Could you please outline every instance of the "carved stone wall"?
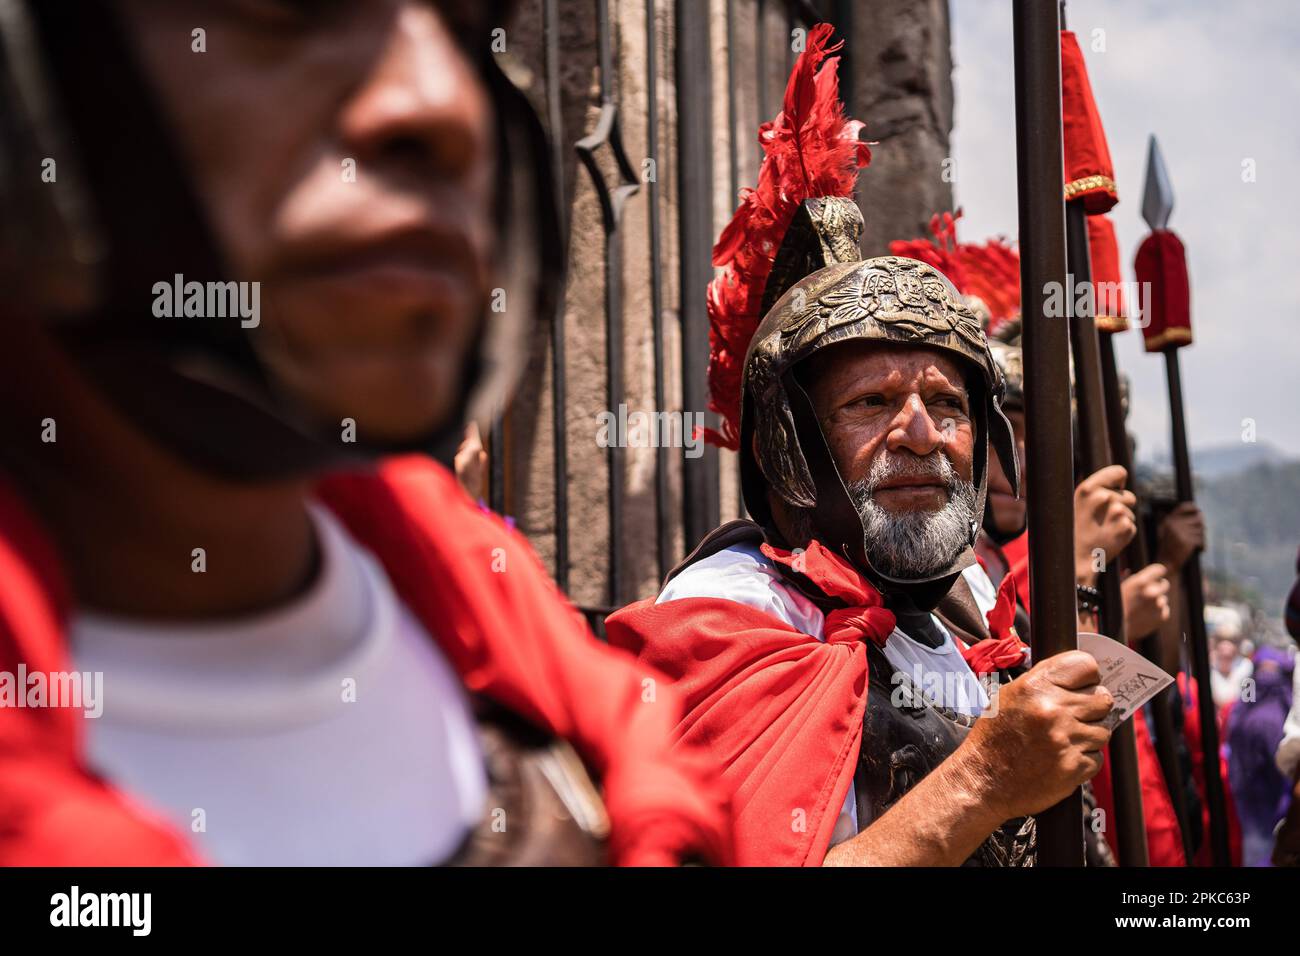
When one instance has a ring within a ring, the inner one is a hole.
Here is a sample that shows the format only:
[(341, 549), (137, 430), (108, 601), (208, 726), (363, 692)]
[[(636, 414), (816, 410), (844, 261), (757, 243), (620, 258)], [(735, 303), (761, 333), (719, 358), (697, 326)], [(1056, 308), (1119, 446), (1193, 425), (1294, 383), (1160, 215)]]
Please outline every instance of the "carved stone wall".
[(859, 179), (858, 199), (865, 215), (864, 252), (868, 255), (884, 254), (889, 241), (927, 235), (931, 214), (952, 209), (952, 180), (944, 178), (953, 121), (953, 92), (948, 0), (872, 0), (855, 6), (853, 44), (855, 108), (868, 125), (868, 137), (881, 143), (873, 151), (872, 164)]

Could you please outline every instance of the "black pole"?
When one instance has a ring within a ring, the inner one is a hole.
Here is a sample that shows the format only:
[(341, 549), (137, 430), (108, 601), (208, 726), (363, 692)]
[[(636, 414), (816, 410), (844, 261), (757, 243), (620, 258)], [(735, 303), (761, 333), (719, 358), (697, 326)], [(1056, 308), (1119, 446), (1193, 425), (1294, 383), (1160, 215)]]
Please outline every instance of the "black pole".
[[(1183, 578), (1188, 607), (1192, 668), (1198, 685), (1197, 700), (1200, 721), (1206, 795), (1210, 813), (1210, 833), (1212, 857), (1215, 866), (1230, 866), (1224, 787), (1220, 771), (1217, 719), (1211, 692), (1210, 662), (1204, 616), (1204, 598), (1199, 554), (1193, 553), (1184, 565)], [(1179, 360), (1176, 346), (1165, 350), (1176, 489), (1180, 503), (1195, 500), (1187, 439)]]
[[(622, 234), (617, 231), (618, 221), (616, 215), (605, 222), (606, 236), (604, 279), (606, 326), (606, 387), (608, 406), (616, 415), (625, 398), (622, 263)], [(609, 523), (607, 543), (608, 575), (607, 599), (611, 608), (622, 604), (623, 568), (623, 518), (625, 511), (625, 486), (626, 454), (621, 442), (612, 440), (608, 449), (607, 491)], [(596, 0), (597, 12), (602, 115), (612, 115), (614, 74), (612, 45), (613, 37), (608, 0)]]
[[(1059, 20), (1057, 5), (1039, 0), (1013, 0), (1019, 230), (1023, 298), (1027, 468), (1034, 480), (1027, 496), (1031, 575), (1031, 637), (1035, 661), (1078, 647), (1072, 525), (1073, 491), (1068, 355), (1068, 326), (1063, 316), (1049, 314), (1049, 292), (1066, 288)], [(1037, 816), (1038, 862), (1048, 866), (1082, 866), (1084, 862), (1082, 795), (1077, 789), (1070, 796)]]
[[(714, 239), (712, 216), (712, 146), (716, 133), (712, 125), (710, 23), (708, 3), (676, 3), (675, 8), (675, 70), (678, 123), (679, 214), (680, 302), (683, 410), (705, 414), (707, 407), (707, 366), (709, 351), (709, 324), (706, 306), (706, 289), (713, 276), (711, 252)], [(684, 526), (684, 553), (689, 553), (720, 520), (719, 460), (717, 447), (705, 444), (700, 458), (682, 458)], [(707, 424), (716, 425), (716, 416), (706, 412)]]
[[(554, 485), (555, 557), (555, 580), (561, 590), (567, 593), (569, 588), (568, 475), (567, 426), (565, 412), (567, 408), (566, 337), (565, 309), (562, 303), (556, 310), (551, 328), (553, 481)], [(557, 0), (545, 0), (543, 5), (545, 82), (547, 110), (553, 154), (552, 159), (558, 197), (557, 208), (566, 245), (568, 238), (567, 206), (564, 200), (564, 134), (559, 65), (559, 34)]]
[[(1106, 431), (1110, 448), (1109, 461), (1125, 468), (1127, 489), (1136, 495), (1136, 486), (1119, 386), (1118, 371), (1110, 332), (1095, 328)], [(1174, 709), (1177, 705), (1177, 690), (1172, 685), (1152, 700), (1151, 706), (1156, 732), (1155, 747), (1179, 825), (1186, 859), (1191, 860), (1190, 833), (1175, 737)], [(1118, 572), (1125, 564), (1131, 572), (1149, 565), (1143, 532), (1141, 526), (1122, 559), (1114, 568), (1115, 588), (1119, 588)], [(1121, 751), (1126, 775), (1130, 760), (1128, 751), (1132, 750), (1133, 776), (1137, 780), (1135, 743), (1132, 727), (1122, 728), (1123, 738), (1111, 741), (1112, 766), (1118, 767), (1117, 748)], [(1072, 261), (1071, 270), (1078, 281), (1091, 281), (1090, 245), (1087, 241), (1085, 211), (1080, 207), (1079, 213), (1083, 226), (1081, 239), (1075, 235), (1073, 222), (1067, 244), (1079, 242), (1088, 253), (1087, 276)], [(1143, 655), (1159, 665), (1158, 635), (1137, 635), (1138, 643)], [(1133, 842), (1132, 835), (1121, 821), (1119, 835), (1121, 864), (1125, 861), (1124, 841)], [(1065, 1), (1060, 1), (1061, 28), (1065, 30)], [(1112, 604), (1116, 598), (1103, 589), (1103, 604)], [(1143, 854), (1147, 863), (1149, 858), (1143, 838)], [(1118, 597), (1122, 614), (1122, 591)], [(1122, 787), (1117, 779), (1115, 786), (1117, 791)], [(1096, 300), (1094, 296), (1094, 325)]]
[[(649, 242), (651, 269), (651, 296), (655, 409), (666, 410), (666, 371), (663, 292), (660, 269), (661, 253), (661, 231), (658, 177), (659, 158), (657, 72), (655, 2), (646, 0), (646, 59), (647, 151), (657, 171), (648, 184)], [(675, 563), (668, 510), (669, 496), (669, 450), (666, 443), (660, 442), (656, 450), (655, 489), (656, 550), (659, 579), (664, 580)]]
[[(1179, 825), (1185, 857), (1190, 865), (1193, 853), (1190, 823), (1183, 784), (1183, 773), (1176, 742), (1180, 733), (1175, 718), (1179, 700), (1177, 685), (1171, 685), (1150, 701), (1156, 738), (1155, 749)], [(1128, 490), (1137, 493), (1120, 389), (1118, 370), (1112, 337), (1114, 333), (1098, 328), (1099, 350), (1106, 409), (1107, 428), (1111, 447), (1111, 460), (1126, 469)], [(1144, 530), (1140, 527), (1121, 562), (1131, 571), (1137, 571), (1151, 564)], [(1163, 667), (1163, 659), (1158, 646), (1159, 632), (1155, 634), (1130, 636), (1147, 659)]]
[[(1119, 381), (1119, 375), (1112, 337), (1115, 333), (1098, 328), (1099, 353), (1106, 410), (1107, 432), (1110, 443), (1111, 460), (1125, 468), (1127, 473), (1126, 486), (1128, 490), (1137, 493)], [(1145, 535), (1139, 532), (1126, 550), (1125, 558), (1131, 570), (1137, 570), (1148, 565), (1150, 561)]]
[[(1073, 350), (1080, 446), (1076, 451), (1084, 473), (1091, 474), (1111, 463), (1111, 448), (1108, 435), (1098, 335), (1093, 310), (1078, 307), (1077, 290), (1093, 288), (1086, 214), (1080, 200), (1066, 203), (1067, 255), (1072, 284), (1069, 288), (1071, 345)], [(1127, 721), (1114, 729), (1109, 748), (1111, 779), (1114, 802), (1116, 842), (1121, 866), (1146, 866), (1149, 862), (1135, 736), (1132, 721)], [(1107, 564), (1098, 574), (1097, 586), (1101, 596), (1099, 631), (1121, 643), (1126, 643), (1120, 570)]]
[(836, 31), (840, 36), (850, 40), (839, 53), (839, 69), (841, 97), (845, 105), (845, 111), (848, 116), (856, 116), (856, 78), (855, 69), (856, 65), (851, 48), (855, 27), (854, 0), (834, 0), (834, 23)]

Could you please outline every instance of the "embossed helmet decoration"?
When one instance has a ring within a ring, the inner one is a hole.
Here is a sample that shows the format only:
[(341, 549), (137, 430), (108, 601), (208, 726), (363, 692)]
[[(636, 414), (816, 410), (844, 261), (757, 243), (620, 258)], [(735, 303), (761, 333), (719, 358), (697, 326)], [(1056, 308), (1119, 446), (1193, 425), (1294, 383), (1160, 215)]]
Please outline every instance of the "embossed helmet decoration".
[(783, 112), (759, 132), (766, 155), (757, 189), (743, 194), (741, 206), (714, 249), (714, 263), (726, 268), (709, 289), (711, 408), (723, 416), (723, 428), (706, 436), (716, 443), (739, 451), (744, 503), (755, 520), (772, 528), (769, 490), (793, 507), (810, 510), (818, 541), (845, 554), (888, 591), (939, 592), (919, 587), (951, 579), (973, 560), (969, 551), (924, 581), (893, 579), (873, 568), (867, 558), (861, 519), (833, 460), (797, 370), (810, 356), (848, 340), (931, 347), (952, 355), (967, 370), (976, 435), (974, 479), (979, 501), (969, 530), (972, 544), (978, 532), (986, 489), (990, 443), (1010, 476), (1018, 472), (1011, 429), (1000, 408), (1003, 385), (978, 317), (949, 278), (932, 265), (915, 258), (894, 255), (862, 260), (858, 245), (864, 220), (851, 197), (857, 172), (871, 157), (857, 137), (862, 125), (844, 118), (838, 99), (834, 59), (821, 62), (839, 47), (826, 47), (832, 29), (821, 24), (811, 31), (787, 87)]

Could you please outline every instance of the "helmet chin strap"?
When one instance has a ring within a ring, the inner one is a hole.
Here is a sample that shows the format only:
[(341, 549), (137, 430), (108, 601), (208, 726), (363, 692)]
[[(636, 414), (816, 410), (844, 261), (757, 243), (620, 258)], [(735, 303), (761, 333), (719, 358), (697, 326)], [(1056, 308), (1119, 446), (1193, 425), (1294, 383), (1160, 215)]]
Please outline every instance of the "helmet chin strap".
[[(1022, 481), (1019, 469), (1019, 457), (1015, 454), (1014, 437), (1005, 408), (999, 407), (996, 414), (1000, 420), (995, 423), (993, 434), (1000, 434), (1004, 440), (994, 449), (1005, 474), (1008, 478), (1014, 493), (1020, 494)], [(982, 517), (982, 529), (997, 545), (1002, 546), (1020, 536), (1027, 528), (1028, 516), (1026, 512), (1018, 528), (1009, 533), (1000, 530), (997, 526), (988, 494), (986, 492)], [(1014, 466), (1009, 469), (1008, 464)]]

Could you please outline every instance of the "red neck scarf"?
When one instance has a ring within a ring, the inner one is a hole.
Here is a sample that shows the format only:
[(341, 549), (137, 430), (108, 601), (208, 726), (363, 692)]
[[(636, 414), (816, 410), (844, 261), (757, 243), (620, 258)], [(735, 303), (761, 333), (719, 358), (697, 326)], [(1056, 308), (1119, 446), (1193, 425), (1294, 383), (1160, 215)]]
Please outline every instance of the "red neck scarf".
[(786, 570), (788, 575), (805, 580), (829, 597), (843, 600), (848, 606), (830, 611), (825, 618), (824, 636), (827, 642), (834, 643), (869, 639), (882, 649), (897, 623), (894, 613), (883, 606), (883, 599), (878, 590), (843, 557), (829, 550), (814, 539), (804, 550), (787, 551), (765, 543), (760, 546), (762, 553)]

